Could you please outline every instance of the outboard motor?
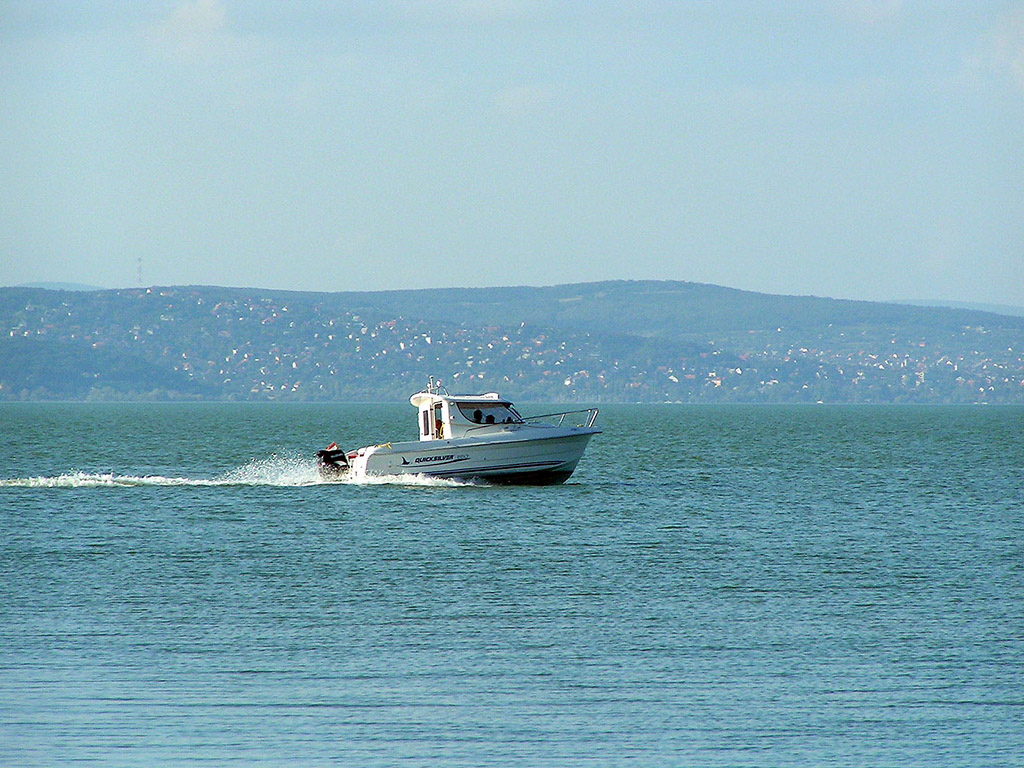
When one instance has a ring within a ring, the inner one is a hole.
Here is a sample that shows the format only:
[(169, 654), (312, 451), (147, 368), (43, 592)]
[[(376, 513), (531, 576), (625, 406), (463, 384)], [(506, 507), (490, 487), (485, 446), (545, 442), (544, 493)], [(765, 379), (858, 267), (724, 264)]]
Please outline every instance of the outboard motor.
[(318, 450), (316, 454), (318, 461), (318, 467), (322, 475), (330, 477), (335, 477), (340, 475), (349, 469), (349, 465), (345, 450), (338, 448), (337, 443), (333, 443), (325, 449)]

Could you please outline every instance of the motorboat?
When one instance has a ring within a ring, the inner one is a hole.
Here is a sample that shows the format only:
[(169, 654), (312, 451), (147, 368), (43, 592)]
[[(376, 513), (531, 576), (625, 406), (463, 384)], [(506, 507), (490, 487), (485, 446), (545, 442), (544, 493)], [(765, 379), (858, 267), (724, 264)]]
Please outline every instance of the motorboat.
[(473, 395), (453, 395), (431, 378), (426, 389), (412, 395), (409, 402), (418, 409), (418, 440), (384, 443), (347, 451), (333, 444), (317, 452), (319, 468), (325, 476), (359, 480), (371, 476), (405, 475), (414, 474), (440, 478), (479, 480), (495, 483), (540, 484), (560, 484), (572, 475), (591, 437), (601, 431), (593, 426), (599, 413), (597, 408), (522, 417), (513, 404), (495, 392)]

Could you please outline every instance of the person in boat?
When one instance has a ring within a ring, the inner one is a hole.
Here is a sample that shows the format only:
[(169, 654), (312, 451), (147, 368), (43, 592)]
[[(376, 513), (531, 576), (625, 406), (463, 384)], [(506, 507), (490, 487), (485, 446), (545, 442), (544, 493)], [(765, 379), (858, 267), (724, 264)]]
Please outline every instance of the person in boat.
[(473, 421), (476, 423), (482, 423), (483, 417), (481, 409), (476, 409), (473, 413)]

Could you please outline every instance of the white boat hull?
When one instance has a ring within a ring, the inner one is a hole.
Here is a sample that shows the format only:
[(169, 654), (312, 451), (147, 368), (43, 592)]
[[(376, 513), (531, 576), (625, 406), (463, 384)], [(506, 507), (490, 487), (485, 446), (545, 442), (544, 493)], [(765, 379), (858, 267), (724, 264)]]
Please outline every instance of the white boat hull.
[(363, 448), (349, 458), (349, 477), (357, 479), (371, 475), (395, 475), (416, 474), (442, 478), (475, 479), (500, 483), (545, 484), (562, 483), (572, 475), (592, 435), (600, 430), (582, 427), (554, 427), (525, 425), (485, 438), (480, 437), (396, 443)]

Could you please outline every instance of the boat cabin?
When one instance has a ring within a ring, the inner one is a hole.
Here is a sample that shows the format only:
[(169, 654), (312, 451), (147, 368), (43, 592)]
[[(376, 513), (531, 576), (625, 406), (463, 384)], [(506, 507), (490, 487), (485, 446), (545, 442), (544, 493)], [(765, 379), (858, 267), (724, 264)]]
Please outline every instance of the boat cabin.
[(414, 394), (409, 400), (419, 411), (419, 437), (421, 441), (450, 439), (479, 436), (517, 424), (522, 424), (523, 420), (510, 401), (502, 399), (498, 394), (493, 392), (480, 395), (450, 395), (427, 391)]

